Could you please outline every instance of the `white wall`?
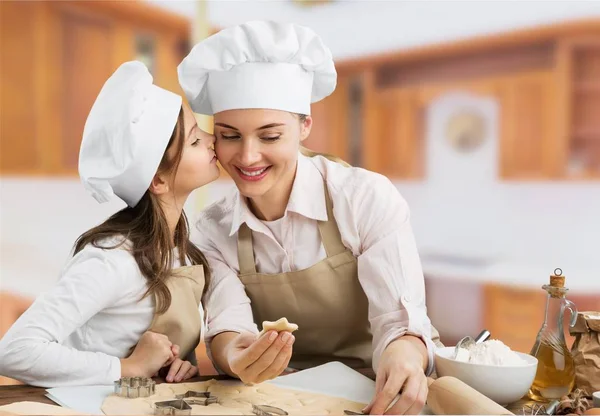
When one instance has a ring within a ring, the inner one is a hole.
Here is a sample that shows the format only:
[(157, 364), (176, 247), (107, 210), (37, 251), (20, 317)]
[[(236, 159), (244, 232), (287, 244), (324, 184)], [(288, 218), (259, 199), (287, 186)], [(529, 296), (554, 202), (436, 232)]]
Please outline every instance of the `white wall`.
[[(309, 7), (298, 6), (291, 1), (249, 1), (212, 0), (208, 2), (208, 18), (216, 27), (225, 27), (256, 19), (267, 19), (292, 22), (309, 26), (319, 34), (330, 48), (336, 59), (345, 58), (457, 39), (543, 24), (555, 23), (570, 19), (600, 17), (600, 1), (592, 0), (585, 1), (569, 0), (546, 1), (538, 0), (504, 0), (500, 1), (476, 0), (453, 1), (441, 0), (380, 1), (374, 0), (352, 1), (340, 0), (324, 5)], [(147, 0), (155, 4), (194, 19), (195, 14), (195, 1)]]
[[(436, 185), (429, 183), (395, 183), (410, 205), (415, 235), (422, 255), (440, 254), (530, 265), (542, 265), (549, 274), (554, 267), (561, 267), (566, 271), (577, 268), (591, 271), (589, 279), (597, 279), (600, 268), (600, 184), (550, 183), (521, 183), (511, 184), (497, 182), (486, 188), (468, 188), (453, 195), (431, 193)], [(47, 289), (54, 283), (78, 235), (104, 219), (122, 205), (117, 203), (100, 206), (86, 194), (77, 180), (37, 179), (4, 179), (0, 183), (2, 207), (0, 218), (0, 289), (34, 295)], [(205, 201), (215, 200), (232, 186), (228, 181), (209, 185)], [(192, 198), (187, 208), (192, 220), (199, 206)], [(546, 279), (546, 275), (530, 277)]]
[[(9, 290), (27, 295), (35, 295), (51, 287), (58, 277), (62, 267), (70, 255), (75, 241), (80, 234), (103, 221), (126, 205), (116, 199), (105, 204), (98, 204), (92, 197), (88, 195), (77, 178), (67, 179), (36, 178), (5, 178), (0, 179), (0, 290)], [(185, 209), (191, 213), (198, 212), (201, 202), (206, 200), (206, 189), (202, 189), (191, 195)]]

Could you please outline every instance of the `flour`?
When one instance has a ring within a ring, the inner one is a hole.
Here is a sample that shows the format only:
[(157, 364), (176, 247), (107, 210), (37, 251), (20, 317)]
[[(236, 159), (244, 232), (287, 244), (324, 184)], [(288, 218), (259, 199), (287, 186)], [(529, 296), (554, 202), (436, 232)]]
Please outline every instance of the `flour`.
[(500, 340), (489, 340), (474, 346), (469, 349), (460, 348), (459, 353), (455, 360), (475, 364), (502, 366), (518, 366), (527, 365), (527, 362), (521, 358), (518, 354), (514, 352)]

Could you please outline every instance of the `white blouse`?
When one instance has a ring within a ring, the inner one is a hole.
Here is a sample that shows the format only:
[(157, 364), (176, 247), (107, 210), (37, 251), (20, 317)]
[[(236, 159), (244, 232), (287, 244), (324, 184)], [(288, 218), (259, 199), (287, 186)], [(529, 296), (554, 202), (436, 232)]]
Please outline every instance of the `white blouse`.
[(132, 255), (123, 248), (104, 250), (88, 245), (67, 263), (56, 286), (36, 299), (32, 305), (13, 325), (0, 341), (0, 374), (17, 379), (28, 384), (47, 387), (82, 385), (109, 385), (121, 377), (120, 358), (126, 357), (131, 349), (150, 326), (154, 313), (154, 300), (152, 295), (140, 300), (147, 289), (147, 280), (141, 273)]
[(245, 222), (253, 232), (254, 250), (258, 272), (270, 274), (293, 271), (307, 268), (327, 257), (318, 232), (317, 220), (327, 220), (327, 215), (323, 189), (325, 179), (333, 204), (333, 210), (344, 244), (358, 259), (359, 281), (369, 301), (369, 318), (373, 334), (373, 367), (376, 371), (382, 353), (389, 343), (407, 333), (421, 337), (427, 345), (429, 360), (428, 375), (433, 371), (433, 353), (435, 346), (431, 340), (431, 324), (426, 311), (424, 278), (410, 222), (409, 207), (393, 184), (384, 176), (363, 169), (345, 167), (320, 156), (310, 158), (299, 154), (296, 177), (284, 217), (274, 224), (261, 221), (249, 210), (246, 200), (234, 189), (229, 195), (205, 209), (200, 215), (197, 225), (198, 232), (194, 241), (207, 257), (212, 268), (212, 278), (206, 296), (208, 320), (207, 342), (221, 332), (259, 331), (253, 321), (250, 302), (238, 277), (237, 232), (241, 224)]

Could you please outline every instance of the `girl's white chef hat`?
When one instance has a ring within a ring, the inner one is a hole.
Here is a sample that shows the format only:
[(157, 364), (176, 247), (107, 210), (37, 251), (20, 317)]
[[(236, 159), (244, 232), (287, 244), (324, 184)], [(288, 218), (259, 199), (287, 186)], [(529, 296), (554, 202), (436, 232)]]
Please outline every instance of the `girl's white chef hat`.
[(84, 186), (99, 203), (107, 202), (114, 194), (133, 207), (137, 204), (149, 187), (167, 147), (177, 122), (182, 103), (182, 97), (153, 84), (153, 77), (143, 63), (136, 61), (123, 63), (106, 82), (93, 105), (85, 124), (79, 158), (79, 173)]

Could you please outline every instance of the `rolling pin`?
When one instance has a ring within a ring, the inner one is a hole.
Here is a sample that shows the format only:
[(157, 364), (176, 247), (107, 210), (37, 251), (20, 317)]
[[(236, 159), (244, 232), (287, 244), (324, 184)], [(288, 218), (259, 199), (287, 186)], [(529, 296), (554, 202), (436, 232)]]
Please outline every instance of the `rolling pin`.
[(437, 415), (515, 415), (505, 408), (456, 378), (447, 376), (436, 379), (428, 378), (428, 382), (429, 390), (427, 400), (427, 406)]

